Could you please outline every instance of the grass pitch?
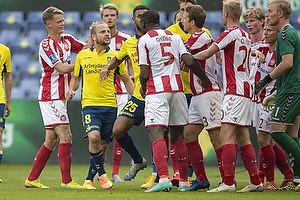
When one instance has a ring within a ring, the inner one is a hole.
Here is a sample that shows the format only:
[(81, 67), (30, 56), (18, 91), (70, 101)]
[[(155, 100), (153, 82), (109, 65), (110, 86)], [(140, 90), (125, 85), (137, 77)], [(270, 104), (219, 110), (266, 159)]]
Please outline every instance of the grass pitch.
[[(241, 199), (245, 200), (266, 199), (299, 199), (300, 193), (293, 191), (267, 191), (256, 193), (238, 193), (234, 192), (228, 193), (206, 193), (206, 191), (202, 190), (191, 192), (179, 192), (176, 187), (169, 192), (145, 193), (139, 186), (151, 175), (152, 171), (151, 166), (144, 170), (139, 172), (136, 178), (131, 181), (122, 183), (114, 183), (114, 187), (108, 190), (102, 189), (99, 183), (94, 180), (97, 190), (73, 189), (60, 189), (61, 178), (59, 165), (47, 165), (40, 176), (42, 183), (50, 187), (49, 189), (24, 188), (24, 182), (31, 170), (31, 165), (4, 165), (4, 164), (0, 166), (0, 177), (4, 183), (0, 183), (0, 200), (52, 200), (61, 199), (65, 200), (72, 199), (72, 200), (83, 199), (89, 200), (94, 199), (109, 200), (113, 199), (128, 200), (133, 200), (137, 199), (142, 200), (154, 199), (159, 200), (161, 199), (166, 200), (172, 199), (173, 200), (178, 199), (182, 200), (187, 199), (203, 199), (207, 200), (214, 199), (218, 200), (225, 199)], [(72, 165), (72, 176), (78, 183), (83, 184), (88, 169), (88, 165)], [(245, 186), (246, 186), (249, 181), (247, 171), (242, 168), (236, 168), (236, 179), (238, 184), (237, 191)], [(218, 168), (207, 167), (206, 172), (212, 188), (216, 186), (221, 181), (219, 174)], [(275, 173), (275, 182), (279, 185), (284, 178), (276, 168)], [(125, 175), (130, 168), (130, 166), (121, 166), (120, 171), (121, 178)], [(111, 179), (112, 166), (106, 165), (105, 167), (108, 175)], [(173, 175), (171, 168), (169, 168), (170, 175)]]

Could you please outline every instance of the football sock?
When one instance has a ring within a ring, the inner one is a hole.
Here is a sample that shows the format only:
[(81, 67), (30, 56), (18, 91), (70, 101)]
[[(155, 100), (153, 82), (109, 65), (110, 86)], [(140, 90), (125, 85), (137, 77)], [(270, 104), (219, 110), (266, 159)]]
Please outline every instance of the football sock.
[(43, 144), (36, 155), (35, 159), (34, 160), (31, 172), (28, 178), (29, 181), (33, 181), (37, 179), (40, 175), (46, 164), (52, 152), (50, 149), (46, 148), (44, 144)]
[(177, 161), (175, 155), (174, 143), (173, 145), (170, 139), (169, 141), (169, 154), (171, 162), (171, 163), (174, 173), (178, 172), (179, 168), (178, 170), (178, 167)]
[(58, 152), (58, 159), (62, 176), (62, 183), (70, 183), (72, 180), (70, 172), (71, 172), (71, 148), (72, 144), (70, 143), (59, 143)]
[(294, 142), (296, 141), (284, 132), (279, 131), (277, 132), (272, 132), (271, 135), (272, 137), (276, 142), (282, 146), (282, 147), (290, 156), (291, 161), (291, 165), (293, 169), (295, 179), (296, 178), (300, 178), (300, 148), (298, 144), (298, 143)]
[(160, 178), (167, 178), (169, 177), (168, 168), (168, 161), (167, 163), (168, 153), (166, 143), (164, 139), (157, 139), (152, 145), (153, 153), (153, 157), (156, 167), (158, 174)]
[(119, 174), (119, 170), (121, 163), (123, 153), (123, 149), (118, 143), (115, 139), (114, 141), (113, 152), (113, 166), (112, 175), (116, 175)]
[(264, 169), (266, 177), (266, 181), (270, 182), (274, 182), (274, 174), (275, 158), (275, 154), (273, 149), (271, 145), (268, 145), (261, 148), (260, 148), (262, 152), (265, 163), (266, 164)]
[(290, 167), (285, 154), (281, 147), (278, 144), (274, 143), (273, 150), (275, 154), (275, 159), (276, 157), (275, 163), (277, 167), (281, 172), (284, 176), (285, 179), (290, 180), (294, 178), (293, 172), (292, 171)]
[(202, 150), (197, 139), (194, 141), (186, 144), (186, 148), (187, 147), (189, 153), (190, 161), (192, 165), (197, 178), (202, 182), (205, 182), (207, 178), (206, 176), (204, 164), (203, 155)]
[(222, 160), (222, 155), (221, 157), (223, 149), (221, 146), (220, 148), (219, 148), (215, 150), (217, 161), (217, 162), (219, 169), (222, 180), (223, 181), (224, 176), (224, 172)]
[(181, 140), (174, 143), (175, 154), (177, 161), (179, 171), (180, 175), (180, 181), (183, 182), (187, 181), (188, 177), (188, 156), (187, 148), (185, 144), (184, 140)]
[(88, 174), (86, 178), (86, 180), (91, 180), (92, 182), (97, 172), (97, 170), (93, 159), (91, 156), (90, 163)]
[(265, 160), (264, 162), (263, 154), (261, 150), (262, 149), (259, 149), (258, 160), (258, 171), (259, 177), (262, 183), (264, 183), (265, 174), (264, 170), (263, 165), (265, 165)]
[(133, 159), (134, 163), (141, 163), (143, 160), (142, 156), (140, 154), (136, 148), (136, 146), (134, 144), (132, 139), (128, 133), (126, 133), (123, 138), (117, 139), (117, 140), (119, 144), (124, 150), (128, 152), (132, 159)]
[(249, 174), (251, 183), (255, 185), (259, 185), (261, 182), (259, 178), (256, 163), (256, 157), (254, 149), (252, 145), (253, 144), (249, 144), (242, 147), (240, 147), (240, 152), (244, 165), (247, 170)]
[(234, 183), (234, 179), (235, 167), (237, 156), (237, 145), (235, 144), (225, 144), (227, 145), (223, 145), (222, 157), (224, 173), (224, 183), (227, 185), (233, 185)]
[(106, 173), (104, 169), (103, 161), (104, 162), (103, 156), (103, 152), (102, 150), (98, 151), (100, 152), (94, 153), (89, 152), (92, 157), (96, 168), (99, 176), (101, 176), (101, 175)]

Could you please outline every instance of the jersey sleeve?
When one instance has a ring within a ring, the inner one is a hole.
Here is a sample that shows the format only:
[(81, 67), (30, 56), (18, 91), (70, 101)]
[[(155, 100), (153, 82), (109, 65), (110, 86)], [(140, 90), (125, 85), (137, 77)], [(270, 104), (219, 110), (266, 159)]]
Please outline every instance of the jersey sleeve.
[(81, 53), (80, 51), (76, 57), (75, 65), (74, 67), (74, 71), (73, 75), (77, 77), (81, 76), (81, 56), (82, 58)]
[(39, 50), (39, 55), (43, 62), (45, 62), (49, 67), (53, 68), (57, 63), (62, 62), (56, 52), (53, 43), (53, 41), (48, 37), (41, 42)]
[(218, 46), (219, 49), (221, 50), (226, 47), (229, 43), (236, 39), (232, 33), (234, 32), (232, 31), (225, 30), (218, 38), (214, 43)]
[(138, 60), (138, 64), (139, 66), (142, 65), (149, 65), (147, 61), (147, 58), (146, 45), (144, 41), (146, 40), (146, 35), (142, 37), (138, 40), (137, 45)]
[(117, 53), (116, 58), (119, 60), (123, 60), (123, 59), (128, 57), (127, 50), (129, 47), (127, 41), (126, 43), (127, 39), (122, 46), (119, 52)]
[(5, 59), (6, 59), (5, 62), (5, 66), (4, 71), (8, 73), (11, 72), (11, 54), (9, 48), (7, 48)]
[(71, 44), (71, 52), (75, 53), (79, 53), (79, 51), (81, 51), (85, 44), (86, 43), (79, 41), (81, 40), (77, 40), (74, 36), (68, 34), (68, 38)]

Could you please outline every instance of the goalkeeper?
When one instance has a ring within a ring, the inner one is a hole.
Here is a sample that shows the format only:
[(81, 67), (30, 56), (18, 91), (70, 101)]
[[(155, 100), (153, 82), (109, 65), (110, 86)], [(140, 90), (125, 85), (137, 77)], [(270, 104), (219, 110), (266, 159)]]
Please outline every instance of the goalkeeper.
[[(270, 131), (273, 139), (283, 147), (283, 148), (290, 156), (292, 166), (294, 174), (294, 180), (287, 185), (284, 189), (287, 190), (293, 190), (300, 191), (300, 147), (298, 139), (298, 133), (300, 122), (300, 44), (300, 39), (295, 29), (289, 23), (289, 19), (291, 12), (291, 5), (289, 2), (281, 0), (280, 2), (272, 0), (269, 4), (266, 16), (270, 20), (270, 24), (277, 26), (278, 30), (281, 30), (277, 38), (275, 62), (277, 67), (268, 75), (256, 84), (254, 93), (259, 94), (264, 87), (273, 80), (276, 79), (277, 95), (277, 100), (273, 111)], [(282, 17), (277, 17), (280, 12)]]

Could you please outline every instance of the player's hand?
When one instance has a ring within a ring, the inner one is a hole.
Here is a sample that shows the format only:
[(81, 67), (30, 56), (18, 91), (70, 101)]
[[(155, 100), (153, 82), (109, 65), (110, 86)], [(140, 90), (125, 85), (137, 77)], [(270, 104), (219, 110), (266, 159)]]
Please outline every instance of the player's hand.
[(140, 88), (140, 92), (141, 96), (145, 99), (146, 95), (146, 90), (144, 90), (141, 86)]
[(265, 111), (269, 111), (268, 112), (273, 110), (276, 102), (277, 95), (277, 91), (276, 90), (270, 95), (265, 97), (263, 101), (263, 108)]
[(107, 77), (109, 76), (109, 71), (107, 67), (106, 66), (104, 67), (103, 68), (100, 73), (99, 80), (100, 83), (107, 81)]
[(75, 91), (73, 90), (68, 90), (66, 94), (66, 99), (68, 100), (72, 100), (75, 95)]
[(251, 55), (256, 58), (258, 59), (258, 63), (265, 63), (265, 55), (261, 52), (259, 50), (251, 49)]
[(10, 102), (8, 102), (10, 103), (6, 102), (5, 107), (5, 117), (8, 117), (10, 115), (11, 111), (11, 106)]
[(261, 91), (272, 81), (272, 79), (269, 74), (266, 76), (258, 82), (257, 83), (255, 86), (255, 93), (258, 97), (259, 96)]
[(212, 45), (214, 41), (214, 40), (215, 39), (211, 38), (207, 40), (206, 40), (205, 44), (209, 45), (208, 46), (208, 47)]
[(182, 71), (189, 72), (189, 68), (187, 67), (183, 61), (181, 62), (180, 63), (180, 68)]

